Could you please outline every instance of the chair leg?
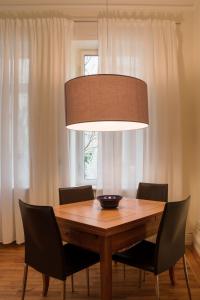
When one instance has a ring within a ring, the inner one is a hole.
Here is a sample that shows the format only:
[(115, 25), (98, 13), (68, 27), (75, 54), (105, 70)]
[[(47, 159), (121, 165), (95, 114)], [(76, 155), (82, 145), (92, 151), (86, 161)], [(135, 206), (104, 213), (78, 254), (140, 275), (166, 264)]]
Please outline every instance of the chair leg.
[(28, 264), (25, 264), (24, 268), (23, 281), (22, 295), (21, 300), (24, 300), (26, 288), (27, 279), (28, 273)]
[(138, 287), (141, 288), (142, 284), (142, 271), (143, 270), (139, 269), (139, 276), (138, 283)]
[(192, 300), (191, 292), (189, 284), (188, 271), (187, 269), (186, 258), (184, 254), (183, 259), (184, 271), (186, 283), (189, 297), (190, 300)]
[(86, 273), (87, 283), (87, 287), (88, 297), (90, 294), (90, 283), (89, 272), (89, 268), (86, 268)]
[(123, 269), (124, 281), (126, 278), (126, 266), (127, 265), (123, 264)]
[(75, 276), (71, 275), (71, 291), (74, 292), (74, 277)]
[(66, 296), (66, 280), (63, 281), (62, 295), (62, 300), (65, 300)]
[(49, 284), (49, 276), (44, 274), (42, 274), (43, 280), (43, 294), (42, 292), (43, 297), (46, 297), (48, 292)]
[(156, 292), (156, 299), (159, 300), (160, 298), (159, 284), (159, 275), (154, 276), (156, 277), (156, 282), (155, 286)]
[(175, 279), (174, 266), (173, 266), (169, 268), (169, 275), (172, 287), (173, 286), (175, 286)]
[(146, 274), (144, 270), (143, 272), (143, 282), (145, 282), (146, 278)]

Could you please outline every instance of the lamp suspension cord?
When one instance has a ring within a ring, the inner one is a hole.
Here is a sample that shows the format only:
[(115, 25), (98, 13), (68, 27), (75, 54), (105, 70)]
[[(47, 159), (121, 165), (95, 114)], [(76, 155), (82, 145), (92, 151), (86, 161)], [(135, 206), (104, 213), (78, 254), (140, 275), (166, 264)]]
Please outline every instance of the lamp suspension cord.
[(109, 43), (108, 36), (108, 21), (109, 13), (109, 9), (108, 5), (109, 7), (109, 2), (108, 1), (110, 0), (106, 0), (106, 15), (107, 25), (106, 23), (107, 27), (107, 53), (108, 51), (108, 41)]

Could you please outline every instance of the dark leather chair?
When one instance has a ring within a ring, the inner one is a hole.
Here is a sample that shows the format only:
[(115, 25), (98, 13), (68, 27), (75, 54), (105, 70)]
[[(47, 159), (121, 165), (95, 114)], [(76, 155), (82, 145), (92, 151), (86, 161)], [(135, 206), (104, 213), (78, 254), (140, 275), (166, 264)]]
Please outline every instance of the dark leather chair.
[(191, 299), (191, 295), (188, 278), (187, 269), (185, 258), (185, 230), (189, 204), (189, 196), (187, 199), (179, 202), (174, 202), (166, 203), (162, 218), (160, 224), (156, 241), (156, 243), (154, 243), (144, 240), (135, 245), (127, 250), (117, 254), (113, 255), (113, 260), (122, 263), (147, 271), (154, 273), (156, 280), (156, 289), (157, 299), (159, 299), (159, 274), (167, 270), (171, 267), (181, 258), (183, 258), (184, 270), (186, 281), (189, 297)]
[(71, 187), (63, 188), (59, 188), (59, 201), (61, 205), (64, 204), (66, 204), (78, 202), (89, 200), (93, 200), (94, 199), (94, 195), (93, 190), (91, 185), (86, 185), (84, 186)]
[[(87, 185), (83, 186), (71, 187), (63, 188), (59, 188), (59, 202), (61, 205), (66, 204), (74, 203), (83, 201), (92, 200), (94, 199), (94, 195), (92, 187), (92, 185)], [(89, 268), (87, 268), (86, 271), (87, 284), (88, 294), (88, 296), (90, 292), (89, 287)], [(72, 274), (71, 279), (72, 293), (74, 290), (74, 279)]]
[[(66, 279), (69, 276), (79, 271), (99, 262), (99, 255), (93, 252), (89, 251), (68, 243), (69, 244), (63, 245), (62, 242), (61, 237), (54, 213), (53, 208), (49, 206), (39, 206), (26, 204), (19, 199), (19, 204), (23, 223), (25, 238), (25, 261), (23, 285), (22, 300), (24, 300), (28, 270), (28, 265), (48, 277), (46, 278), (53, 277), (62, 281), (63, 281), (63, 300), (65, 299)], [(48, 289), (48, 284), (46, 284), (47, 290), (42, 292), (45, 297)]]
[[(149, 183), (141, 182), (140, 182), (138, 186), (136, 198), (139, 199), (152, 200), (157, 201), (168, 202), (168, 184)], [(170, 280), (172, 285), (175, 285), (174, 266), (169, 269), (169, 274)], [(142, 278), (142, 274), (140, 271), (139, 276), (139, 286), (141, 287)], [(155, 236), (148, 238), (155, 241)], [(145, 271), (143, 275), (144, 281), (145, 279)], [(125, 275), (125, 264), (124, 266), (124, 277)]]
[[(136, 197), (137, 199), (141, 199), (150, 200), (167, 202), (168, 200), (168, 184), (147, 183), (142, 182), (140, 182), (138, 186)], [(170, 279), (173, 286), (175, 284), (174, 277), (174, 273), (173, 266), (169, 271)], [(142, 275), (140, 271), (139, 282), (139, 286), (141, 286), (142, 279)], [(124, 266), (124, 278), (125, 280), (126, 273), (125, 268), (125, 264)], [(145, 271), (144, 273), (144, 281), (145, 279)]]
[(138, 186), (138, 188), (136, 198), (139, 199), (143, 199), (150, 200), (167, 202), (168, 200), (168, 184), (164, 184), (148, 183), (140, 182)]

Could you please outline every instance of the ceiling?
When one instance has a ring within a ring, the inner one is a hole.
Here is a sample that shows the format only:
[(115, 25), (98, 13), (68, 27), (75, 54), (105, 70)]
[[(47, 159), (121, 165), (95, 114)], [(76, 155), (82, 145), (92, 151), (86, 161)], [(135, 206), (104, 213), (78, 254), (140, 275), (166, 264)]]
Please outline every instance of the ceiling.
[(10, 6), (11, 5), (74, 5), (82, 5), (80, 6), (89, 5), (93, 6), (96, 5), (103, 5), (105, 6), (107, 2), (108, 1), (109, 5), (138, 5), (142, 6), (145, 5), (149, 5), (176, 6), (190, 6), (194, 5), (196, 1), (195, 0), (0, 0), (0, 5)]

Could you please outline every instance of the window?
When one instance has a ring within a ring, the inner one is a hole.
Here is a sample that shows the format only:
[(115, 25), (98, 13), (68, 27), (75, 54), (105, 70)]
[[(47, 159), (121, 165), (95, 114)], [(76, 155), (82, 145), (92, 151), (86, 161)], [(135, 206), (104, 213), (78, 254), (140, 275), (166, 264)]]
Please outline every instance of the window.
[(84, 66), (83, 73), (84, 75), (88, 75), (97, 74), (98, 72), (98, 56), (96, 55), (86, 55), (88, 54), (84, 55), (84, 60), (83, 62)]
[[(70, 130), (70, 175), (71, 185), (83, 185), (87, 184), (96, 185), (97, 177), (98, 140), (98, 132), (92, 132), (86, 131), (84, 132)], [(75, 46), (74, 54), (73, 69), (74, 67), (73, 74), (74, 77), (82, 75), (92, 75), (98, 73), (98, 59), (97, 50), (82, 50), (79, 45), (78, 50)]]
[(97, 177), (97, 154), (98, 140), (98, 136), (96, 132), (84, 132), (84, 139), (83, 137), (84, 143), (84, 181), (93, 180), (91, 181), (96, 181)]
[[(88, 132), (83, 132), (83, 181), (85, 182), (89, 182), (95, 184), (97, 179), (97, 157), (98, 137), (98, 133), (96, 132), (90, 132), (86, 131)], [(94, 53), (88, 54), (88, 52), (87, 52), (82, 54), (83, 75), (88, 75), (97, 74), (98, 72), (98, 55), (92, 54)]]

